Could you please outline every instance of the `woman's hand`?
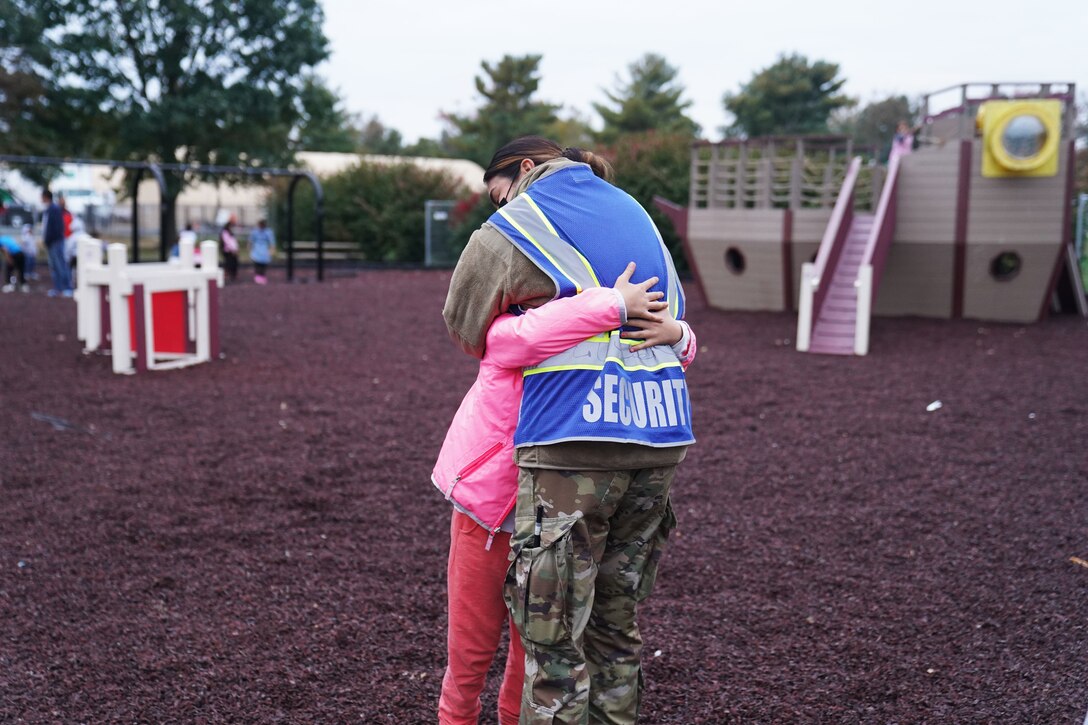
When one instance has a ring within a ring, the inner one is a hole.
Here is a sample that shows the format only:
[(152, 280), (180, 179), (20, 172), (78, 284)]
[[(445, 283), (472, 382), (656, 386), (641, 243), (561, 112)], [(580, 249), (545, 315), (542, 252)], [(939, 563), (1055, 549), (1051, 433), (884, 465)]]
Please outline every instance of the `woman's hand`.
[(648, 290), (658, 282), (658, 277), (652, 277), (638, 284), (634, 284), (630, 281), (636, 267), (635, 262), (630, 262), (615, 282), (614, 287), (623, 296), (629, 324), (635, 319), (645, 321), (660, 322), (665, 319), (656, 313), (661, 310), (667, 309), (667, 303), (661, 300), (664, 296), (663, 292), (652, 292)]
[(620, 333), (623, 338), (640, 340), (640, 342), (630, 347), (631, 352), (658, 345), (674, 345), (682, 339), (684, 334), (684, 328), (680, 323), (667, 316), (656, 320), (630, 319), (627, 325), (638, 328), (638, 331), (624, 331)]

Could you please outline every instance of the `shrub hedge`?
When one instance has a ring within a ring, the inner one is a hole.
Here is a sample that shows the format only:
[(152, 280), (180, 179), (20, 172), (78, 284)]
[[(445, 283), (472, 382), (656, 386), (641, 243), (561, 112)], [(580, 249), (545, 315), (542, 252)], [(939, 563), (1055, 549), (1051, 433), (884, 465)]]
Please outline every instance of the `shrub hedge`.
[[(463, 199), (470, 197), (470, 193), (460, 182), (444, 172), (422, 169), (410, 163), (385, 165), (362, 163), (322, 179), (325, 201), (324, 237), (329, 241), (353, 241), (358, 243), (360, 254), (366, 261), (420, 263), (424, 260), (425, 226), (424, 202), (428, 200)], [(295, 239), (311, 239), (313, 226), (314, 196), (308, 184), (300, 184), (295, 193)], [(285, 181), (278, 184), (274, 193), (276, 227), (278, 239), (286, 239), (286, 185)]]

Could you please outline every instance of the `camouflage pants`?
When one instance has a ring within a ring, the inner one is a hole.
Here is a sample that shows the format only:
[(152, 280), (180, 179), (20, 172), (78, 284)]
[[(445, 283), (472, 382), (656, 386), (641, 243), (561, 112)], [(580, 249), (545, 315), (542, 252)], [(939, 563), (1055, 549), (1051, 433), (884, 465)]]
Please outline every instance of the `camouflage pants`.
[(526, 724), (598, 722), (624, 724), (637, 722), (642, 682), (640, 660), (642, 641), (636, 621), (636, 605), (651, 592), (664, 544), (675, 522), (668, 497), (676, 466), (632, 471), (566, 471), (543, 469), (521, 469), (510, 567), (504, 595), (526, 650), (526, 670), (520, 722)]

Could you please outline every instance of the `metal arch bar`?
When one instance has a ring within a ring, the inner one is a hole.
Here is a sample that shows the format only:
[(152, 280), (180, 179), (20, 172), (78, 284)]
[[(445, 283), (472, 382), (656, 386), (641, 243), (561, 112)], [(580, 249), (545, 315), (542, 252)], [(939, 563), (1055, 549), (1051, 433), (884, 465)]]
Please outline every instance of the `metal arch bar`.
[(319, 282), (324, 280), (323, 232), (324, 200), (323, 188), (317, 178), (313, 173), (307, 172), (304, 175), (311, 183), (314, 189), (315, 199), (315, 218), (314, 223), (315, 239), (318, 257), (317, 262), (317, 273)]
[(131, 263), (139, 263), (139, 228), (138, 191), (140, 182), (146, 169), (145, 167), (139, 167), (135, 171), (132, 181), (132, 190), (131, 194), (132, 212), (131, 239), (132, 244), (131, 257)]
[(315, 240), (317, 248), (317, 275), (318, 281), (323, 281), (324, 275), (323, 238), (324, 199), (323, 188), (316, 176), (311, 172), (297, 172), (292, 172), (292, 178), (288, 188), (287, 207), (287, 236), (286, 243), (287, 265), (287, 278), (290, 282), (293, 278), (294, 262), (294, 228), (293, 224), (294, 210), (294, 195), (298, 182), (305, 178), (310, 182), (314, 190), (315, 200), (314, 226)]
[[(169, 241), (169, 231), (166, 227), (168, 205), (167, 200), (167, 187), (165, 178), (159, 165), (153, 162), (147, 162), (144, 167), (156, 178), (160, 191), (160, 261), (164, 262), (168, 259)], [(133, 211), (135, 219), (136, 209), (135, 205), (136, 195), (136, 190), (134, 187), (133, 199), (134, 207)]]
[(139, 181), (144, 178), (144, 172), (149, 171), (159, 185), (159, 261), (166, 261), (166, 254), (168, 254), (168, 245), (166, 245), (166, 205), (166, 180), (158, 163), (142, 162), (129, 165), (125, 164), (127, 169), (136, 169), (136, 174), (133, 178), (133, 262), (139, 262)]

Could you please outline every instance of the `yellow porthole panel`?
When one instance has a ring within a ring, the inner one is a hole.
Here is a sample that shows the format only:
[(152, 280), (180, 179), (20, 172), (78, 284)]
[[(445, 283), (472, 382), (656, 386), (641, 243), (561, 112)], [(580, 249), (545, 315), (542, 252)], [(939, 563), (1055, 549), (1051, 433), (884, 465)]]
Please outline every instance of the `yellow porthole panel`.
[(983, 137), (982, 176), (991, 178), (1010, 177), (1036, 177), (1055, 176), (1058, 171), (1058, 152), (1061, 134), (1062, 102), (1057, 100), (1024, 100), (1020, 101), (987, 101), (980, 106), (977, 121)]

